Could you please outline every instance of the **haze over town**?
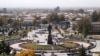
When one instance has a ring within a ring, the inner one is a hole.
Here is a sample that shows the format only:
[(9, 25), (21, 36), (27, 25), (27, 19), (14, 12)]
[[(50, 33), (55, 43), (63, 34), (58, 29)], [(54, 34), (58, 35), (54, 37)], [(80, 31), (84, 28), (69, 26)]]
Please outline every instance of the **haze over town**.
[(86, 7), (100, 7), (100, 0), (0, 0), (0, 7), (5, 8), (3, 7), (8, 8), (53, 8), (57, 6), (59, 6), (63, 8), (65, 8), (72, 7), (70, 8), (75, 7), (81, 7), (79, 8)]

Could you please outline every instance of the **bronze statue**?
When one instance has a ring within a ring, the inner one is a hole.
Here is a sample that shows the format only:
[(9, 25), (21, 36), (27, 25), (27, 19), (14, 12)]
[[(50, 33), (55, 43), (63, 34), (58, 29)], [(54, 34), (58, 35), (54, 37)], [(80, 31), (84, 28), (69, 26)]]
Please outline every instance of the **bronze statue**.
[(49, 34), (51, 34), (52, 27), (49, 23), (48, 30)]
[(51, 29), (52, 31), (52, 27), (49, 23), (48, 30), (48, 34), (49, 32), (48, 37), (47, 43), (49, 44), (53, 44), (52, 40)]

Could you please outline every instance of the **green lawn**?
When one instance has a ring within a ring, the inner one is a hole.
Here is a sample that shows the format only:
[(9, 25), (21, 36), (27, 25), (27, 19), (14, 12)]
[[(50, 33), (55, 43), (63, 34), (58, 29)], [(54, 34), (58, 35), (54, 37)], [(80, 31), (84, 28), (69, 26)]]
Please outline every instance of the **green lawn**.
[(74, 48), (78, 46), (78, 44), (71, 42), (64, 42), (63, 46), (69, 47), (70, 48)]
[[(51, 50), (51, 46), (49, 45), (39, 45), (36, 43), (26, 43), (22, 44), (19, 46), (29, 49), (42, 50)], [(58, 50), (62, 50), (66, 48), (63, 48), (66, 47), (73, 48), (77, 47), (78, 45), (74, 43), (68, 42), (64, 42), (64, 44), (62, 44), (62, 46), (61, 45), (58, 45), (54, 46), (54, 49)], [(63, 47), (61, 47), (63, 46), (65, 46)]]
[(4, 54), (6, 55), (0, 54), (0, 56), (14, 56), (12, 55), (8, 55)]
[[(37, 50), (39, 49), (44, 50), (42, 49), (50, 49), (50, 46), (49, 45), (45, 46), (47, 45), (38, 45), (35, 43), (27, 43), (20, 45), (22, 46), (29, 49), (37, 49)], [(45, 47), (46, 48), (44, 48), (44, 47)]]
[(100, 56), (100, 52), (93, 52), (99, 55)]
[(21, 38), (21, 36), (19, 35), (12, 35), (11, 37), (9, 36), (0, 36), (0, 40), (4, 40), (13, 39)]

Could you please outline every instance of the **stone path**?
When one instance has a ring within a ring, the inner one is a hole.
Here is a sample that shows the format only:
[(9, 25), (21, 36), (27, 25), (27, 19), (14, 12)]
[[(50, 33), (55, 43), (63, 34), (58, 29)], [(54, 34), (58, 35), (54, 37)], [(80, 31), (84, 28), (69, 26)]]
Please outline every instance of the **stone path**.
[[(19, 45), (23, 43), (27, 43), (25, 42), (21, 42), (19, 43), (18, 43), (10, 45), (10, 47), (11, 47), (18, 50), (24, 49), (25, 48), (21, 48)], [(74, 41), (74, 43), (77, 43), (84, 46), (84, 47), (88, 47), (90, 44), (83, 42), (78, 42)], [(71, 40), (71, 42), (72, 42), (72, 41)]]
[(90, 51), (94, 52), (100, 52), (100, 40), (96, 40), (97, 45), (95, 45), (97, 46)]
[(14, 48), (12, 49), (21, 50), (25, 48), (21, 48), (19, 45), (23, 43), (27, 43), (25, 42), (20, 42), (22, 43), (18, 43), (10, 45), (10, 47)]
[[(91, 45), (90, 44), (85, 42), (78, 42), (78, 41), (74, 41), (74, 43), (80, 44), (79, 45), (83, 45), (86, 48)], [(72, 41), (73, 42), (73, 41)]]
[[(54, 53), (54, 55), (61, 56), (67, 56), (67, 53)], [(51, 56), (51, 53), (46, 53), (43, 55), (47, 56)]]

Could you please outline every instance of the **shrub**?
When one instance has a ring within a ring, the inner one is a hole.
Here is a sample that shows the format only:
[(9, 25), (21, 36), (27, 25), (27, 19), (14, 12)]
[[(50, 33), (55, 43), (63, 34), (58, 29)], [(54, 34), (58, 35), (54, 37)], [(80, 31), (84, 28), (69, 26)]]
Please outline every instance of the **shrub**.
[(35, 56), (35, 54), (34, 50), (28, 49), (27, 50), (23, 50), (19, 53), (18, 53), (14, 56)]

